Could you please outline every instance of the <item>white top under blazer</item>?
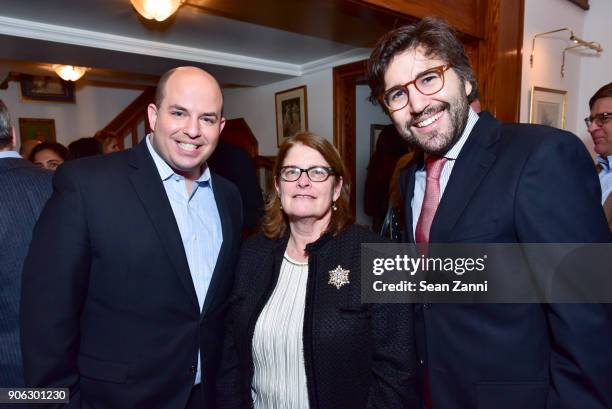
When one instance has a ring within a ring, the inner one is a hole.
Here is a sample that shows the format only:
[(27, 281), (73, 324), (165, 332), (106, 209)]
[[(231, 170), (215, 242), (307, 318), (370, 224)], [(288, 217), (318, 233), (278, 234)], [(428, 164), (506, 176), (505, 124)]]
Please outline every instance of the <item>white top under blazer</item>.
[(252, 396), (255, 409), (309, 409), (308, 395), (304, 362), (303, 339), (303, 330), (306, 290), (308, 274), (308, 263), (292, 260), (285, 252), (277, 284), (258, 318), (255, 328), (252, 345), (254, 372), (252, 383)]

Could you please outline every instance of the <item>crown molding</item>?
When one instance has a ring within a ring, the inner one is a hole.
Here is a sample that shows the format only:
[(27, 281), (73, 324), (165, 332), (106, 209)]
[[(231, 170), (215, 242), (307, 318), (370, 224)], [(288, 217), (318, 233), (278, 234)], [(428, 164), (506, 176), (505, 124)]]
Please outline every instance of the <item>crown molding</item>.
[(300, 65), (216, 51), (133, 38), (70, 27), (0, 16), (0, 34), (81, 46), (173, 59), (273, 73), (298, 77), (344, 64), (368, 58), (371, 50), (364, 48), (357, 48), (335, 55)]
[(301, 65), (301, 75), (311, 74), (315, 72), (358, 61), (368, 59), (371, 53), (371, 49), (365, 48), (355, 48), (342, 53), (338, 54), (318, 60), (317, 60)]
[(145, 40), (86, 30), (0, 16), (0, 34), (75, 45), (152, 56), (211, 64), (295, 76), (299, 76), (301, 72), (300, 65), (234, 54)]

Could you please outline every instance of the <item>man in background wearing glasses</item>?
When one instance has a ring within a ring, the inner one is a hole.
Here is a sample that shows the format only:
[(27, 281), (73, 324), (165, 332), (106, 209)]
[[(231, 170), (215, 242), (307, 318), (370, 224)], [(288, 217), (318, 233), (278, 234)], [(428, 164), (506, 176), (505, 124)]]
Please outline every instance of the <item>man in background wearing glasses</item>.
[[(477, 97), (477, 83), (463, 46), (452, 29), (444, 21), (428, 17), (416, 24), (395, 29), (380, 39), (369, 60), (368, 71), (372, 99), (379, 102), (403, 137), (423, 150), (424, 156), (402, 171), (399, 181), (405, 209), (405, 242), (420, 243), (606, 243), (612, 239), (599, 201), (600, 189), (590, 156), (582, 143), (575, 135), (550, 127), (520, 124), (502, 124), (486, 112), (478, 114), (468, 105)], [(415, 313), (417, 348), (422, 370), (424, 405), (436, 409), (497, 409), (612, 408), (612, 324), (608, 307), (602, 304), (530, 304), (515, 301), (507, 304), (417, 304)], [(489, 259), (488, 271), (506, 271), (506, 284), (523, 271), (530, 272), (532, 258), (520, 252), (515, 259)], [(506, 270), (509, 262), (521, 269)]]
[(611, 232), (612, 230), (612, 123), (612, 81), (599, 89), (590, 100), (589, 104), (591, 115), (585, 119), (586, 125), (594, 143), (594, 149), (597, 154), (599, 176), (602, 192), (602, 203)]

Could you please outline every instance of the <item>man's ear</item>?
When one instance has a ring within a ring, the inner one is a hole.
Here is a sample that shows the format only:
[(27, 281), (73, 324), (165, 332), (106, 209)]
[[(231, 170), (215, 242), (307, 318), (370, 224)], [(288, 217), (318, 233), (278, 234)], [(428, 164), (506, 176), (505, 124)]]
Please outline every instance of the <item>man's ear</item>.
[(16, 135), (14, 126), (11, 127), (12, 139), (12, 145), (14, 149), (16, 146)]
[(155, 104), (151, 103), (152, 104), (149, 104), (147, 108), (147, 112), (149, 123), (150, 129), (153, 130), (155, 129), (156, 119), (157, 121), (158, 110), (157, 106)]
[(472, 91), (473, 87), (471, 83), (470, 82), (466, 80), (464, 83), (465, 88), (466, 96), (469, 96)]

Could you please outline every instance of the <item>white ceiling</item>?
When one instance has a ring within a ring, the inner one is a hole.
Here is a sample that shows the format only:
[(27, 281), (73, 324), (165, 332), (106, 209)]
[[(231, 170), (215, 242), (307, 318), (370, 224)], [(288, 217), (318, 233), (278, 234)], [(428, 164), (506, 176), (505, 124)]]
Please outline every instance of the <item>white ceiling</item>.
[(193, 7), (183, 6), (170, 21), (160, 25), (151, 24), (138, 16), (128, 0), (2, 0), (0, 11), (0, 59), (80, 65), (121, 72), (159, 75), (171, 67), (187, 63), (202, 66), (218, 78), (221, 83), (256, 86), (311, 72), (338, 64), (365, 58), (369, 50), (318, 38), (211, 15)]

